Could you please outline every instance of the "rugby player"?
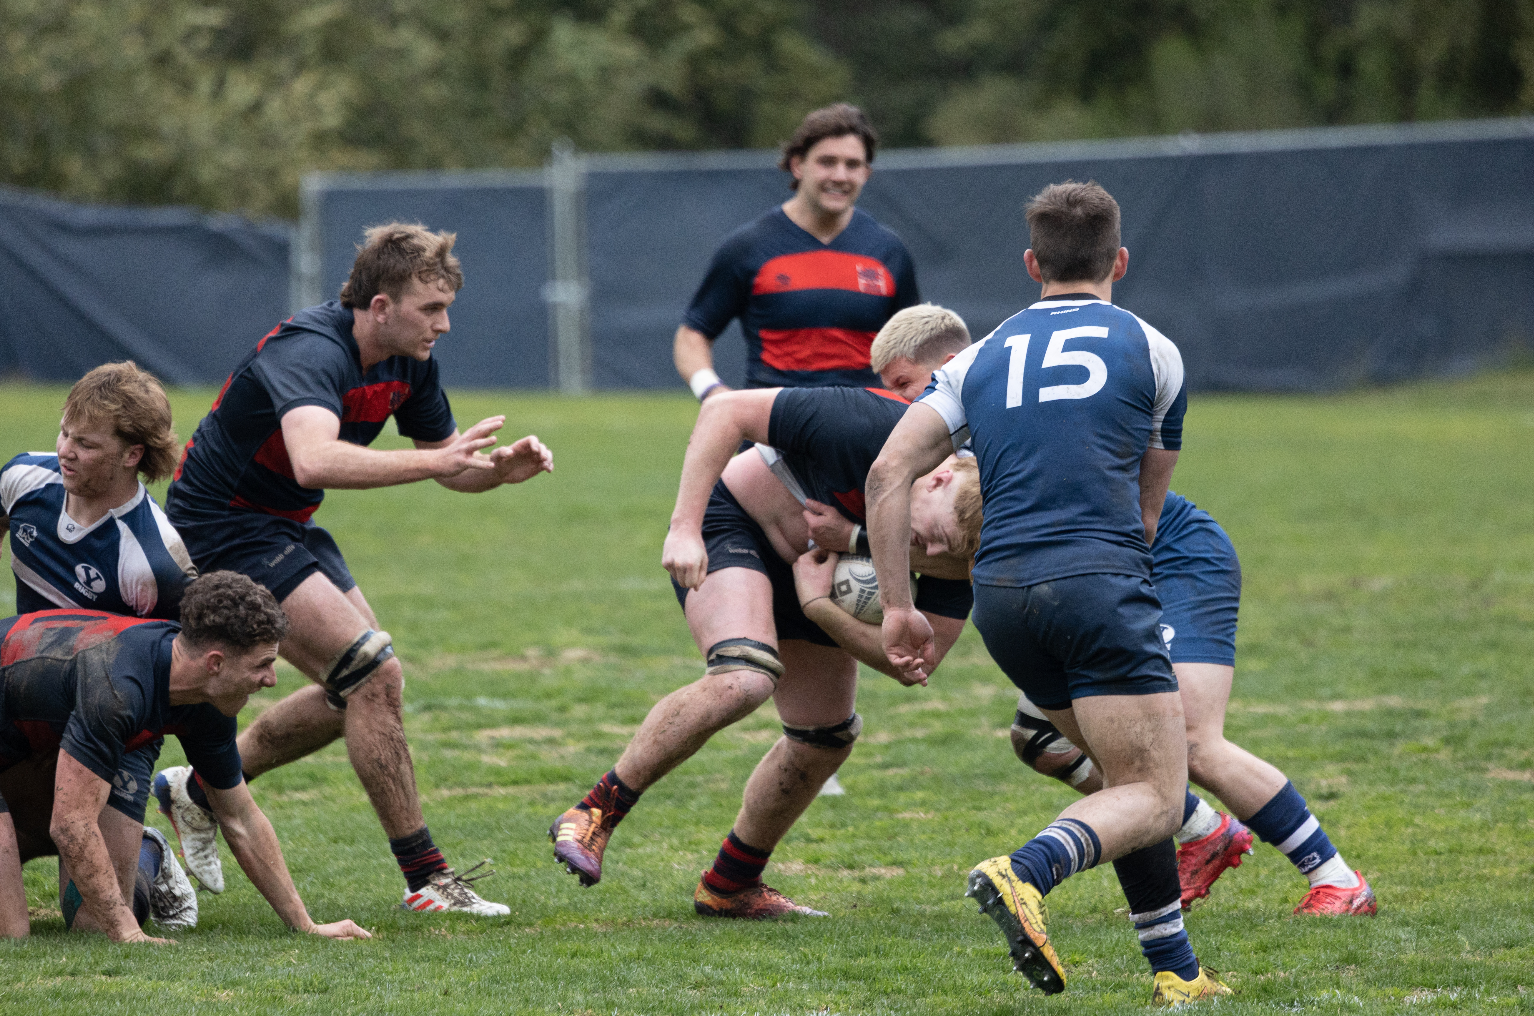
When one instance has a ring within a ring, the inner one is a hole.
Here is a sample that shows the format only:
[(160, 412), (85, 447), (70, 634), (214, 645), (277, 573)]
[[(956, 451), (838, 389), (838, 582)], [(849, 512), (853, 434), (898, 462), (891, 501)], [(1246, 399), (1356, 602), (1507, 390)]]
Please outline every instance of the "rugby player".
[[(28, 915), (20, 865), (32, 857), (58, 853), (61, 867), (61, 908), (68, 927), (101, 931), (117, 942), (167, 942), (146, 936), (132, 907), (148, 791), (125, 763), (134, 752), (157, 754), (165, 733), (174, 733), (203, 776), (206, 792), (234, 854), (253, 883), (290, 928), (331, 938), (367, 938), (371, 935), (348, 919), (320, 926), (311, 920), (294, 886), (271, 825), (253, 801), (241, 777), (235, 717), (253, 692), (276, 683), (273, 665), (287, 622), (273, 598), (245, 577), (219, 571), (192, 582), (182, 595), (183, 624), (76, 609), (43, 611), (0, 620), (0, 766), (5, 766), (0, 803), (0, 930), (13, 938), (28, 934)], [(163, 838), (156, 841), (165, 863), (171, 862)]]
[(728, 389), (715, 374), (711, 344), (733, 319), (739, 318), (747, 349), (746, 387), (866, 386), (878, 383), (870, 368), (869, 347), (877, 331), (895, 311), (919, 302), (913, 261), (900, 238), (854, 206), (871, 172), (878, 137), (862, 110), (843, 102), (808, 113), (784, 148), (778, 167), (791, 175), (792, 197), (731, 234), (719, 246), (674, 338), (674, 365), (699, 399)]
[[(820, 914), (788, 899), (760, 881), (772, 850), (849, 754), (863, 724), (855, 708), (857, 656), (899, 679), (873, 638), (856, 655), (838, 647), (837, 635), (856, 648), (857, 638), (835, 628), (838, 619), (854, 629), (859, 623), (827, 601), (800, 604), (790, 564), (809, 550), (809, 526), (797, 493), (837, 507), (848, 522), (862, 523), (862, 489), (868, 466), (908, 404), (887, 391), (846, 388), (802, 388), (728, 392), (705, 401), (689, 444), (663, 559), (707, 669), (704, 677), (660, 700), (616, 763), (583, 800), (558, 817), (550, 830), (557, 859), (586, 886), (599, 882), (604, 849), (614, 829), (645, 790), (698, 750), (714, 733), (752, 713), (772, 697), (785, 732), (751, 774), (737, 820), (693, 894), (696, 911), (705, 916), (761, 918), (793, 913)], [(946, 541), (967, 527), (953, 523), (908, 557), (909, 568), (921, 573), (915, 603), (935, 632), (939, 659), (963, 629), (972, 600), (967, 574), (971, 548)], [(972, 464), (943, 464), (916, 484), (912, 512), (952, 516), (978, 511), (978, 484), (971, 483), (968, 501), (959, 498), (964, 473), (974, 474)], [(730, 457), (744, 439), (768, 446)]]
[[(281, 654), (314, 682), (266, 710), (239, 738), (246, 781), (345, 737), (349, 758), (380, 820), (407, 885), (402, 906), (420, 912), (454, 910), (495, 917), (510, 909), (483, 899), (447, 863), (425, 826), (402, 724), (402, 668), (332, 537), (311, 520), (327, 488), (377, 488), (432, 478), (451, 490), (477, 493), (553, 470), (552, 453), (533, 435), (486, 453), (505, 417), (490, 417), (460, 435), (440, 383), (432, 348), (449, 327), (448, 310), (464, 280), (450, 234), (394, 223), (368, 229), (340, 298), (298, 313), (272, 330), (236, 368), (189, 443), (168, 493), (168, 513), (200, 568), (237, 570), (272, 591), (292, 625)], [(175, 824), (189, 869), (211, 891), (222, 890), (214, 823), (201, 781), (185, 766), (158, 775), (155, 794)], [(415, 450), (369, 450), (390, 415)]]
[[(197, 574), (182, 542), (140, 479), (154, 482), (171, 474), (178, 444), (168, 400), (157, 379), (130, 361), (99, 366), (75, 383), (66, 398), (55, 452), (18, 454), (0, 470), (0, 522), (9, 532), (18, 614), (57, 608), (86, 608), (124, 615), (176, 619), (183, 587)], [(196, 926), (196, 898), (158, 830), (144, 829), (138, 894), (158, 923), (174, 929)], [(124, 760), (131, 780), (147, 788), (154, 758), (147, 752), (136, 752)]]
[(969, 893), (1001, 927), (1016, 967), (1047, 994), (1065, 989), (1064, 970), (1048, 939), (1042, 899), (1057, 883), (1104, 860), (1113, 860), (1153, 976), (1153, 1001), (1168, 1005), (1230, 991), (1195, 958), (1182, 923), (1173, 836), (1186, 794), (1187, 748), (1178, 684), (1157, 627), (1162, 610), (1150, 582), (1150, 547), (1176, 459), (1185, 407), (1181, 359), (1174, 345), (1152, 327), (1111, 304), (1112, 285), (1127, 271), (1128, 251), (1120, 246), (1118, 204), (1096, 184), (1066, 183), (1045, 188), (1027, 207), (1032, 244), (1024, 259), (1031, 277), (1043, 284), (1042, 298), (948, 362), (898, 425), (870, 471), (867, 492), (873, 554), (884, 612), (883, 641), (891, 662), (919, 679), (935, 657), (933, 632), (901, 581), (911, 540), (910, 482), (972, 438), (984, 495), (984, 521), (974, 570), (976, 626), (1001, 669), (1067, 734), (1087, 745), (1103, 776), (1105, 789), (1083, 798), (1014, 854), (982, 861), (969, 875)]

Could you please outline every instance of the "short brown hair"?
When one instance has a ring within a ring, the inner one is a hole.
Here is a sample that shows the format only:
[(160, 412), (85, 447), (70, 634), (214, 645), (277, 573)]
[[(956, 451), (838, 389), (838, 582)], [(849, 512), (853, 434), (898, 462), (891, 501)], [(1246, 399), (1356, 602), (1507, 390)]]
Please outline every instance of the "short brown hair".
[(960, 547), (950, 548), (955, 553), (972, 558), (978, 549), (983, 518), (983, 506), (977, 460), (971, 456), (961, 456), (949, 463), (955, 479), (954, 509), (962, 542)]
[(929, 303), (924, 303), (902, 309), (892, 316), (878, 332), (870, 348), (871, 368), (877, 373), (881, 372), (896, 358), (905, 357), (918, 366), (930, 361), (935, 365), (946, 353), (956, 353), (971, 344), (970, 335), (962, 318), (951, 310)]
[(203, 575), (189, 584), (183, 594), (180, 607), (182, 636), (187, 643), (200, 649), (221, 646), (241, 652), (282, 641), (287, 633), (289, 621), (272, 593), (246, 576), (232, 571), (215, 571)]
[[(788, 142), (784, 143), (778, 169), (791, 173), (790, 164), (792, 159), (804, 157), (813, 146), (822, 140), (849, 135), (857, 135), (864, 144), (867, 163), (872, 165), (879, 137), (862, 109), (844, 102), (814, 110), (807, 114)], [(799, 180), (790, 178), (790, 188), (796, 190)]]
[(152, 374), (139, 368), (132, 360), (102, 365), (92, 370), (72, 387), (63, 406), (63, 419), (79, 422), (90, 421), (111, 427), (118, 438), (130, 446), (141, 445), (145, 448), (136, 471), (151, 483), (170, 475), (176, 464), (179, 441), (174, 431), (170, 404), (161, 384)]
[(397, 301), (413, 278), (426, 283), (440, 281), (449, 283), (455, 292), (462, 288), (463, 278), (460, 262), (451, 252), (456, 240), (456, 233), (431, 231), (422, 225), (395, 222), (371, 227), (366, 230), (351, 272), (339, 295), (341, 304), (350, 309), (367, 308), (375, 296), (382, 293)]
[(1111, 274), (1120, 246), (1120, 209), (1113, 197), (1095, 182), (1081, 183), (1068, 180), (1045, 188), (1027, 204), (1026, 216), (1030, 229), (1030, 245), (1046, 282), (1102, 281)]

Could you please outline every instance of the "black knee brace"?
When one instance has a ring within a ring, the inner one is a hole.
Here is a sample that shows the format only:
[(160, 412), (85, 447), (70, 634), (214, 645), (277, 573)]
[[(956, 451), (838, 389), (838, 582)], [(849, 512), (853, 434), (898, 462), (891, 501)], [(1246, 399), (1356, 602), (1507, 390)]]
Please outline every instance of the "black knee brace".
[(863, 724), (860, 714), (855, 713), (846, 720), (833, 726), (805, 728), (783, 724), (784, 733), (789, 739), (805, 744), (821, 748), (835, 750), (851, 747), (861, 732)]
[(346, 699), (370, 677), (379, 666), (394, 656), (391, 635), (368, 629), (334, 660), (323, 684), (328, 705), (337, 711), (346, 709)]
[(735, 638), (720, 641), (711, 646), (706, 654), (707, 674), (711, 676), (741, 670), (754, 670), (769, 677), (775, 687), (784, 670), (777, 651), (767, 644), (747, 638)]
[(1034, 768), (1039, 758), (1046, 754), (1063, 754), (1073, 751), (1077, 751), (1077, 758), (1052, 776), (1075, 787), (1093, 773), (1093, 766), (1089, 757), (1082, 752), (1049, 721), (1032, 716), (1018, 709), (1011, 729), (1017, 733), (1031, 735), (1022, 750), (1023, 762)]

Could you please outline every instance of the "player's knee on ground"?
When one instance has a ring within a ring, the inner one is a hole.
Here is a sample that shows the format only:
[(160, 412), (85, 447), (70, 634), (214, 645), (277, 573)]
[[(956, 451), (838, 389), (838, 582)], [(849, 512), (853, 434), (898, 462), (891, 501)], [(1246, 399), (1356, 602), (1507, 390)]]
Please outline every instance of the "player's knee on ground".
[[(402, 671), (399, 667), (392, 648), (392, 638), (388, 633), (367, 629), (331, 661), (323, 681), (327, 703), (335, 710), (345, 709), (347, 700), (365, 685), (371, 683), (382, 667), (398, 673), (402, 683)], [(390, 661), (394, 661), (394, 668), (385, 668)]]
[(817, 727), (798, 727), (783, 723), (783, 732), (790, 740), (813, 747), (829, 750), (842, 750), (851, 748), (861, 732), (863, 725), (861, 716), (854, 712), (848, 719), (837, 724)]
[(1019, 759), (1042, 775), (1057, 779), (1073, 787), (1078, 787), (1093, 775), (1094, 768), (1090, 758), (1072, 743), (1048, 720), (1033, 716), (1019, 708), (1010, 731), (1012, 746)]
[(734, 638), (720, 641), (711, 646), (706, 654), (707, 676), (711, 677), (742, 671), (752, 671), (765, 675), (775, 688), (784, 671), (778, 652), (768, 644), (746, 638)]

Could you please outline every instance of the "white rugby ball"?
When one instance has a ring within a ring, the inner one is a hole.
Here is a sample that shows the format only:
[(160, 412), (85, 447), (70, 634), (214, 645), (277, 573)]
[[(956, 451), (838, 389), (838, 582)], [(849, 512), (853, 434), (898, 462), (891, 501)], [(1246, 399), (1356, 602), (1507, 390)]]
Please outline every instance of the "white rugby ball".
[[(840, 608), (860, 621), (871, 624), (882, 624), (883, 616), (876, 573), (870, 556), (842, 554), (834, 570), (830, 599)], [(910, 580), (913, 600), (917, 590), (916, 575), (911, 575)]]

